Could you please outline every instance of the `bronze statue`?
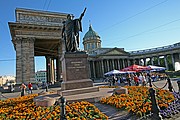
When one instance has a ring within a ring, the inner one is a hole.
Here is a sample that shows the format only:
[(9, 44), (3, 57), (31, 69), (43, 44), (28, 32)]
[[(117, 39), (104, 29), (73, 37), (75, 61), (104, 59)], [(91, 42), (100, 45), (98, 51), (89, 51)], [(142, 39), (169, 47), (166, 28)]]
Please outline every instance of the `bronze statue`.
[(79, 42), (80, 44), (79, 35), (79, 31), (83, 32), (82, 31), (82, 26), (81, 22), (82, 18), (83, 17), (86, 10), (86, 7), (83, 12), (79, 18), (78, 19), (74, 19), (73, 21), (73, 16), (69, 14), (68, 13), (67, 20), (63, 22), (62, 38), (65, 40), (66, 52), (74, 52), (79, 51)]

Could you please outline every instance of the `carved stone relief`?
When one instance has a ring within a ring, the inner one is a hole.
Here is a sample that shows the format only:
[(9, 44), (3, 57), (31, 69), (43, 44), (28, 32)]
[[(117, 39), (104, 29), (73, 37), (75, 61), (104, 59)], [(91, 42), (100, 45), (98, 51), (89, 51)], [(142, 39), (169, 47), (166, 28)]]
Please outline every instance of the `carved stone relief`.
[(32, 15), (20, 13), (18, 13), (18, 16), (17, 21), (23, 23), (30, 23), (42, 25), (51, 25), (62, 26), (62, 22), (66, 20), (65, 18), (52, 16), (42, 16), (42, 15), (40, 16), (36, 15)]

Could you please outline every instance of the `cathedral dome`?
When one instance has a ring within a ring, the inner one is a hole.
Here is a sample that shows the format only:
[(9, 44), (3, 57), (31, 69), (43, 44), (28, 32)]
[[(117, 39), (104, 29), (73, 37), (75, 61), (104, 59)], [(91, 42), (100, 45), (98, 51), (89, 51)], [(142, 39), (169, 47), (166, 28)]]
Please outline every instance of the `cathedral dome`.
[(88, 32), (85, 34), (83, 40), (84, 50), (88, 52), (88, 53), (93, 50), (99, 48), (101, 48), (101, 43), (100, 36), (93, 30), (91, 25), (90, 24)]
[(85, 35), (83, 39), (84, 41), (90, 39), (94, 38), (95, 39), (100, 39), (100, 36), (93, 30), (91, 24), (89, 27), (89, 30)]

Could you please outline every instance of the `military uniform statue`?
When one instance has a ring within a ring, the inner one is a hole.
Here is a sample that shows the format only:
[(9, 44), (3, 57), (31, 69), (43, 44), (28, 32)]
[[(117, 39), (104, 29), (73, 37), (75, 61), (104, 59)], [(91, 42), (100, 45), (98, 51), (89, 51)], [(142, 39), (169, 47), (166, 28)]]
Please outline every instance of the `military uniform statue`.
[(79, 18), (78, 19), (74, 19), (73, 21), (73, 16), (69, 14), (68, 13), (67, 20), (63, 22), (62, 38), (63, 38), (65, 42), (66, 52), (74, 52), (79, 51), (79, 42), (80, 44), (79, 35), (79, 31), (83, 32), (82, 31), (82, 26), (81, 22), (82, 18), (83, 17), (86, 10), (86, 7), (83, 12)]

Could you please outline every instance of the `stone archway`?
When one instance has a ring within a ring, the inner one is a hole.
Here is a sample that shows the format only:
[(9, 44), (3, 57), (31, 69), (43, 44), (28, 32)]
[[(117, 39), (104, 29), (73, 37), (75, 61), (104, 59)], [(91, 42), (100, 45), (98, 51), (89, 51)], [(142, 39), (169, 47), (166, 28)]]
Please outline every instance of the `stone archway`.
[(33, 84), (35, 81), (35, 69), (34, 56), (44, 56), (46, 57), (47, 77), (47, 81), (51, 83), (52, 73), (53, 72), (49, 66), (53, 65), (51, 61), (52, 59), (56, 59), (57, 77), (57, 79), (60, 79), (60, 74), (61, 72), (60, 67), (61, 65), (60, 58), (64, 49), (63, 44), (64, 46), (64, 44), (61, 38), (62, 22), (66, 20), (67, 16), (68, 15), (63, 13), (47, 12), (34, 10), (24, 9), (16, 9), (16, 22), (8, 22), (11, 34), (12, 40), (16, 53), (16, 80), (17, 84), (32, 82)]

